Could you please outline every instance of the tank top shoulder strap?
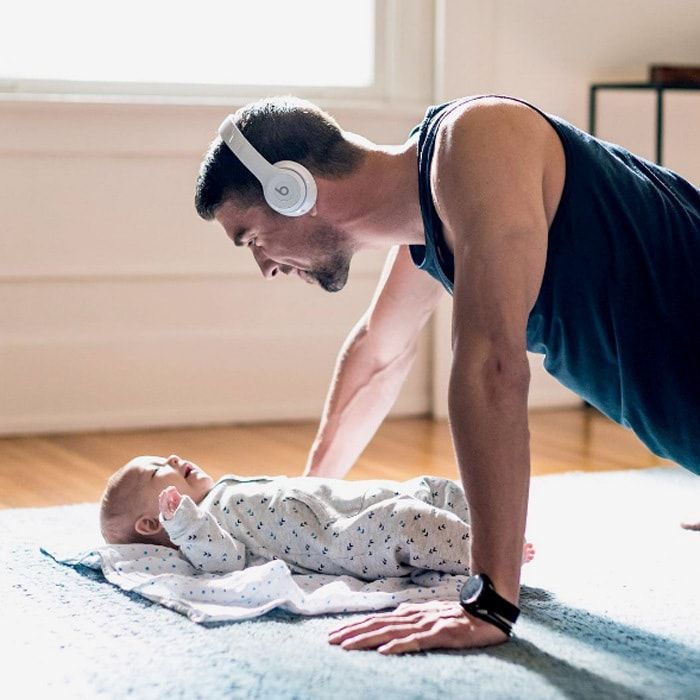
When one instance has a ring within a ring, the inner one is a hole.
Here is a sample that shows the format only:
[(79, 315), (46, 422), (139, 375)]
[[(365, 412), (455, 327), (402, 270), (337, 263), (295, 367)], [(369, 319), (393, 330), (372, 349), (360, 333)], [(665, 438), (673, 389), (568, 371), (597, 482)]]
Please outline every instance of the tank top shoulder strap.
[(490, 95), (472, 95), (429, 107), (422, 122), (411, 130), (409, 138), (418, 133), (417, 153), (418, 157), (418, 193), (425, 236), (425, 245), (410, 245), (409, 249), (414, 265), (436, 279), (451, 295), (454, 288), (454, 258), (451, 251), (445, 242), (442, 230), (442, 223), (433, 203), (433, 195), (430, 180), (430, 171), (435, 151), (435, 145), (442, 120), (457, 108), (469, 102), (490, 97), (498, 97), (527, 105), (549, 119), (550, 117), (529, 102), (507, 95), (488, 94)]
[(418, 170), (419, 198), (425, 234), (425, 245), (412, 244), (408, 248), (415, 266), (427, 272), (443, 285), (449, 294), (453, 294), (454, 272), (454, 261), (452, 253), (444, 240), (442, 229), (442, 223), (434, 206), (433, 201), (430, 176), (436, 141), (440, 125), (443, 119), (455, 109), (471, 101), (488, 97), (515, 99), (505, 95), (488, 94), (468, 96), (429, 107), (422, 121), (410, 131), (409, 138), (418, 134), (417, 152)]

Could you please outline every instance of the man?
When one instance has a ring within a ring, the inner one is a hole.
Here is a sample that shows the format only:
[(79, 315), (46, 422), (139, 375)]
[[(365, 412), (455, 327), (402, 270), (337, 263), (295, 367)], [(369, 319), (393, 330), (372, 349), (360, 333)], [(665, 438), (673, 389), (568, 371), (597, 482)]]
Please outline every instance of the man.
[(306, 215), (285, 217), (266, 206), (259, 182), (224, 142), (216, 139), (204, 160), (197, 183), (196, 206), (202, 218), (216, 218), (236, 245), (249, 247), (265, 278), (292, 273), (331, 292), (344, 287), (353, 253), (365, 247), (391, 247), (375, 296), (343, 346), (305, 474), (343, 477), (365, 447), (393, 403), (416, 353), (416, 338), (445, 290), (453, 294), (452, 363), (448, 399), (450, 423), (459, 469), (472, 515), (471, 572), (479, 575), (469, 589), (479, 599), (425, 604), (374, 616), (336, 631), (329, 640), (347, 649), (376, 648), (383, 653), (492, 645), (507, 640), (517, 603), (529, 484), (528, 369), (526, 350), (544, 353), (547, 371), (613, 419), (634, 430), (651, 450), (700, 473), (700, 191), (671, 171), (652, 164), (619, 147), (598, 140), (518, 99), (501, 96), (476, 96), (432, 108), (405, 144), (386, 148), (344, 131), (326, 114), (306, 101), (273, 99), (246, 106), (231, 118), (245, 138), (272, 164), (283, 159), (303, 163), (316, 180), (317, 199)]

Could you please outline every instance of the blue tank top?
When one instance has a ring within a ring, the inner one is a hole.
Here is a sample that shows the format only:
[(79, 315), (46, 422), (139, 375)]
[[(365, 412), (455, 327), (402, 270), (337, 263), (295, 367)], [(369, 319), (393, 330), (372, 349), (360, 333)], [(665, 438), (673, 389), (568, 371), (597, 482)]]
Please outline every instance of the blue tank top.
[[(544, 355), (544, 368), (559, 381), (616, 422), (633, 430), (651, 451), (700, 474), (700, 191), (674, 172), (635, 155), (621, 147), (596, 138), (522, 100), (517, 100), (536, 110), (552, 125), (562, 142), (566, 160), (566, 175), (561, 199), (549, 231), (547, 258), (541, 289), (527, 323), (527, 350)], [(440, 120), (470, 97), (429, 108), (423, 121), (410, 134), (418, 133), (419, 192), (426, 244), (409, 246), (414, 264), (437, 279), (452, 295), (455, 263), (442, 234), (442, 226), (432, 199), (429, 173)]]

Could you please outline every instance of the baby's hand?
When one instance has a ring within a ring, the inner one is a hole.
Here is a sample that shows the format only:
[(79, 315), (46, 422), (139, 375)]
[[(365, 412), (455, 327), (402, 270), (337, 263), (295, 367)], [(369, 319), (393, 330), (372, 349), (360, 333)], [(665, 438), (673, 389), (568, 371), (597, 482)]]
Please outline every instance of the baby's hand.
[(172, 518), (183, 496), (180, 494), (175, 486), (169, 486), (160, 493), (159, 498), (159, 506), (163, 518), (167, 520)]

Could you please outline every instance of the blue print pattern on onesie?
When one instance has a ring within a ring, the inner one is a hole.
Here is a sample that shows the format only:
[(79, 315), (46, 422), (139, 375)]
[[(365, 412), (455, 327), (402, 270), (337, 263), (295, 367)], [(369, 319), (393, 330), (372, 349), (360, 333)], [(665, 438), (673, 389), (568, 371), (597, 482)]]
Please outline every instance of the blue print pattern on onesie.
[[(469, 569), (469, 520), (466, 500), (460, 487), (452, 481), (433, 477), (420, 477), (407, 482), (381, 482), (382, 488), (374, 487), (375, 482), (343, 482), (315, 479), (310, 486), (307, 479), (282, 477), (243, 483), (232, 477), (215, 485), (216, 498), (206, 497), (199, 506), (185, 496), (171, 519), (163, 523), (173, 542), (196, 568), (204, 572), (222, 573), (244, 569), (248, 559), (258, 561), (283, 560), (293, 572), (349, 575), (367, 580), (408, 575), (415, 571), (432, 570), (454, 574), (467, 574)], [(335, 491), (349, 483), (365, 492), (352, 502)]]

